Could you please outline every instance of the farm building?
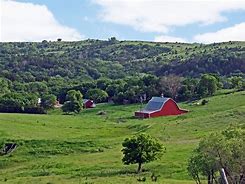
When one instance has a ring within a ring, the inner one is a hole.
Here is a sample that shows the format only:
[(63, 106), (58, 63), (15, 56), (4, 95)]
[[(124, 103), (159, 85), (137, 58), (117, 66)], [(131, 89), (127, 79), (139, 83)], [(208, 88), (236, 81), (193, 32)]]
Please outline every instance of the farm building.
[(93, 101), (93, 100), (88, 99), (84, 99), (83, 102), (84, 109), (85, 108), (92, 108), (96, 107), (96, 105)]
[(136, 111), (135, 114), (136, 117), (146, 118), (162, 116), (177, 115), (178, 115), (189, 112), (186, 110), (180, 109), (177, 104), (174, 100), (170, 98), (160, 97), (152, 97), (152, 98), (148, 103), (145, 108), (139, 111)]

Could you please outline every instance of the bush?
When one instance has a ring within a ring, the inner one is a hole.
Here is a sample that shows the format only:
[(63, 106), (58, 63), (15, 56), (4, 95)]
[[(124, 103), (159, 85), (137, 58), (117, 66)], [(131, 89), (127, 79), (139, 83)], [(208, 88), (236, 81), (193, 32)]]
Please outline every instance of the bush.
[(206, 105), (208, 102), (209, 101), (205, 99), (201, 101), (201, 105)]

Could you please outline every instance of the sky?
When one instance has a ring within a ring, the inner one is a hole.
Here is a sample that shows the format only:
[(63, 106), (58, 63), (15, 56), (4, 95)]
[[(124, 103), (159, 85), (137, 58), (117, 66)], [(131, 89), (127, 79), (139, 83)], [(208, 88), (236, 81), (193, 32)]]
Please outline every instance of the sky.
[(115, 37), (119, 40), (137, 40), (163, 42), (211, 43), (229, 41), (245, 41), (245, 0), (1, 0), (0, 9), (0, 42), (39, 41), (46, 40), (53, 41), (59, 38), (66, 41), (75, 41), (87, 39), (101, 39), (106, 40), (111, 37)]

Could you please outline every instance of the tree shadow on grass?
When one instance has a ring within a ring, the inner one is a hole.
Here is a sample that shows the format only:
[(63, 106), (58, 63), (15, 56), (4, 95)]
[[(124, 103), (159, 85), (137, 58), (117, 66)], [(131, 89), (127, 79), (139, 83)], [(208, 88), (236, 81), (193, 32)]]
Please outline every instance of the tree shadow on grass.
[(119, 117), (115, 119), (116, 123), (125, 123), (129, 121), (129, 120), (133, 120), (138, 119), (136, 117), (132, 116), (125, 116), (123, 117)]
[(138, 173), (134, 170), (124, 169), (108, 169), (106, 170), (101, 170), (86, 172), (81, 172), (77, 171), (77, 173), (76, 173), (71, 177), (109, 177), (121, 175), (134, 175)]
[(148, 125), (141, 125), (138, 124), (134, 125), (129, 125), (127, 128), (131, 130), (133, 130), (137, 132), (146, 132), (147, 130), (148, 129), (152, 126)]

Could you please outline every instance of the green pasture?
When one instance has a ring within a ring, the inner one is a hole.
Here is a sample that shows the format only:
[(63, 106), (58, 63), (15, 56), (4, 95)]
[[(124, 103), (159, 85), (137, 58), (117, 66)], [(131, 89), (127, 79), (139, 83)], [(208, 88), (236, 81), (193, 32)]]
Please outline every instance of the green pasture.
[[(208, 104), (203, 106), (192, 103), (184, 103), (180, 104), (181, 108), (188, 109), (190, 112), (184, 115), (154, 118), (150, 119), (136, 119), (133, 117), (134, 111), (139, 109), (141, 105), (120, 105), (100, 104), (94, 109), (87, 109), (77, 115), (63, 115), (61, 111), (57, 109), (50, 111), (48, 115), (12, 114), (0, 114), (0, 141), (11, 142), (16, 142), (19, 146), (11, 155), (0, 156), (0, 183), (7, 183), (11, 184), (16, 183), (36, 183), (47, 184), (74, 183), (78, 184), (105, 183), (140, 183), (136, 180), (140, 177), (146, 177), (146, 183), (152, 183), (150, 177), (153, 172), (157, 175), (159, 175), (157, 183), (176, 184), (186, 184), (195, 182), (188, 175), (186, 169), (188, 157), (196, 146), (201, 138), (215, 131), (218, 131), (226, 128), (232, 123), (244, 125), (245, 119), (245, 91), (233, 93), (223, 93), (213, 97), (208, 98)], [(126, 166), (122, 164), (121, 144), (124, 139), (143, 132), (151, 135), (161, 141), (166, 148), (166, 152), (160, 160), (143, 165), (144, 171), (139, 176), (135, 172), (137, 165), (132, 165)], [(98, 115), (98, 111), (105, 111), (106, 115)]]

